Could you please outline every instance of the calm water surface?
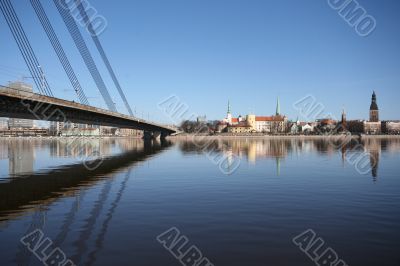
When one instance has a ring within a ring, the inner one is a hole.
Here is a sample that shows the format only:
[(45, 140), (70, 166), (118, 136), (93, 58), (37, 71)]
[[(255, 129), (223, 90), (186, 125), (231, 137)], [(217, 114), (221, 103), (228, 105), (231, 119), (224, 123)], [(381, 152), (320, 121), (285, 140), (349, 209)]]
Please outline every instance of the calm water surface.
[[(174, 226), (190, 240), (187, 246), (196, 245), (213, 265), (228, 266), (289, 266), (316, 265), (292, 242), (292, 238), (308, 229), (314, 230), (325, 242), (325, 246), (333, 248), (348, 265), (400, 266), (400, 140), (367, 140), (357, 147), (354, 142), (338, 150), (324, 140), (242, 140), (215, 141), (206, 148), (187, 141), (169, 141), (149, 143), (131, 139), (86, 139), (72, 145), (65, 140), (13, 139), (0, 139), (0, 265), (44, 265), (19, 242), (24, 235), (39, 229), (77, 265), (111, 265), (166, 266), (183, 265), (157, 241), (157, 236)], [(362, 153), (362, 169), (351, 163)], [(89, 161), (99, 155), (104, 156), (102, 161)], [(228, 168), (234, 172), (229, 176), (222, 172)]]

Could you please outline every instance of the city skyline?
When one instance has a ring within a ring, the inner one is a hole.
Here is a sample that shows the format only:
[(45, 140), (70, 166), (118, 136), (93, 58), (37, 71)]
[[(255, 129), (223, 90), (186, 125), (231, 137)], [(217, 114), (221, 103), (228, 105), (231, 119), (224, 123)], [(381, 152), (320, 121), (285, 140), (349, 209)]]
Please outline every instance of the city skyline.
[[(381, 119), (380, 114), (376, 114), (376, 118), (371, 119), (371, 111), (375, 110), (380, 113), (382, 109), (378, 108), (379, 103), (375, 89), (372, 92), (372, 100), (369, 111), (368, 118), (355, 118), (349, 115), (344, 104), (342, 107), (340, 116), (336, 116), (332, 113), (326, 113), (325, 107), (322, 103), (318, 102), (315, 96), (309, 95), (304, 98), (308, 102), (303, 103), (302, 108), (314, 108), (318, 111), (313, 111), (313, 119), (309, 119), (301, 114), (301, 110), (297, 115), (296, 118), (291, 118), (286, 115), (285, 112), (281, 112), (281, 103), (279, 95), (276, 99), (275, 106), (275, 114), (269, 113), (258, 113), (251, 111), (247, 113), (235, 112), (231, 105), (231, 100), (228, 100), (228, 104), (227, 111), (228, 115), (235, 118), (244, 116), (249, 115), (278, 116), (282, 115), (289, 121), (314, 122), (323, 119), (332, 119), (336, 121), (340, 121), (344, 114), (347, 120), (360, 121), (371, 121), (375, 122), (380, 121), (400, 121), (400, 119)], [(12, 127), (16, 128), (17, 126), (12, 125), (14, 120), (19, 121), (16, 119), (5, 117), (0, 117), (1, 127), (5, 127), (8, 122), (8, 127)], [(38, 120), (34, 120), (33, 127), (42, 128), (50, 128), (50, 122)], [(16, 84), (19, 86), (25, 86), (29, 85), (22, 82), (15, 81), (15, 82), (9, 84)], [(205, 120), (212, 121), (212, 119), (208, 119), (207, 113), (202, 116), (198, 116), (198, 118), (201, 117)], [(213, 120), (216, 121), (221, 121), (221, 118)], [(321, 114), (319, 115), (315, 115), (316, 112)], [(28, 122), (32, 120), (22, 120)], [(310, 104), (312, 106), (305, 106)], [(180, 126), (177, 123), (176, 126)]]
[[(380, 106), (379, 101), (379, 96), (374, 89), (371, 93), (372, 94), (372, 98), (368, 108), (366, 112), (368, 117), (360, 118), (355, 118), (350, 115), (347, 111), (346, 106), (343, 105), (342, 107), (340, 116), (334, 116), (333, 113), (327, 113), (322, 103), (318, 102), (316, 98), (311, 95), (306, 96), (307, 102), (303, 105), (310, 104), (315, 106), (303, 106), (306, 108), (314, 108), (320, 112), (315, 113), (321, 113), (321, 115), (314, 116), (315, 120), (305, 120), (299, 118), (303, 118), (298, 113), (296, 118), (288, 118), (292, 121), (298, 121), (296, 120), (307, 122), (313, 122), (317, 120), (330, 118), (337, 121), (341, 121), (343, 113), (348, 120), (381, 121), (400, 121), (400, 116), (396, 119), (381, 119), (380, 114), (382, 111), (382, 109), (377, 107)], [(286, 116), (285, 112), (281, 112), (281, 98), (277, 96), (275, 108), (275, 113), (258, 113), (250, 111), (249, 113), (232, 112), (232, 101), (228, 100), (228, 112), (234, 117), (244, 116), (249, 114), (258, 115), (271, 115), (269, 116), (277, 115), (281, 115)], [(371, 111), (377, 111), (380, 115), (376, 114), (377, 118), (371, 119)]]

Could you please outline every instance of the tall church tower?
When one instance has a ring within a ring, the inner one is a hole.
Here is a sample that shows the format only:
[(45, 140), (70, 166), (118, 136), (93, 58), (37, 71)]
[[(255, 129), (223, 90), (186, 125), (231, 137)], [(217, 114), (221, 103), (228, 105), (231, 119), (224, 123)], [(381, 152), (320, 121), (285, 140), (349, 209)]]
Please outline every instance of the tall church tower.
[(379, 108), (378, 108), (376, 96), (375, 92), (374, 90), (372, 97), (372, 99), (370, 107), (370, 122), (379, 122)]
[(227, 116), (227, 120), (228, 124), (232, 124), (232, 115), (231, 110), (230, 101), (228, 101), (228, 107)]
[(345, 109), (343, 107), (342, 116), (341, 122), (342, 128), (342, 130), (345, 131), (347, 130), (347, 118)]
[(280, 106), (280, 100), (278, 96), (277, 100), (276, 111), (276, 116), (280, 116), (281, 115)]

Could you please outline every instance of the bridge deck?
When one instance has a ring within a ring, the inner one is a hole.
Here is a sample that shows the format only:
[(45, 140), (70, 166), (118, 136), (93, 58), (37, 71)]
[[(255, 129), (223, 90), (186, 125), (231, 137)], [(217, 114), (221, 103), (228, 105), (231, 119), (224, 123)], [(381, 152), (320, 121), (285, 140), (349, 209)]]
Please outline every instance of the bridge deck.
[(172, 134), (177, 131), (173, 128), (141, 119), (91, 106), (89, 106), (74, 102), (24, 91), (4, 87), (0, 87), (0, 117), (20, 118), (27, 119), (78, 123), (118, 127), (123, 128), (129, 128), (148, 131), (156, 131), (168, 134)]

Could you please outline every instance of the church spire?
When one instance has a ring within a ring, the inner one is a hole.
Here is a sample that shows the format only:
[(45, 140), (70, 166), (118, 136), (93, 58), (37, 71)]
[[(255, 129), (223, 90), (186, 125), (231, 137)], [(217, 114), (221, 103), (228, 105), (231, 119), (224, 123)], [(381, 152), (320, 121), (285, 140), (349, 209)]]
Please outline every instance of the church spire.
[(280, 100), (278, 96), (277, 100), (276, 113), (277, 116), (281, 115), (280, 114)]
[(375, 91), (374, 90), (372, 95), (371, 102), (370, 110), (378, 110), (377, 99)]
[(371, 102), (370, 109), (370, 121), (373, 122), (378, 122), (379, 120), (379, 109), (377, 103), (377, 99), (375, 91), (373, 91)]
[(347, 130), (347, 117), (345, 108), (343, 105), (342, 114), (342, 118), (341, 122), (342, 130)]
[(227, 116), (226, 120), (229, 125), (233, 124), (232, 123), (232, 118), (231, 109), (230, 102), (228, 99), (228, 107)]

